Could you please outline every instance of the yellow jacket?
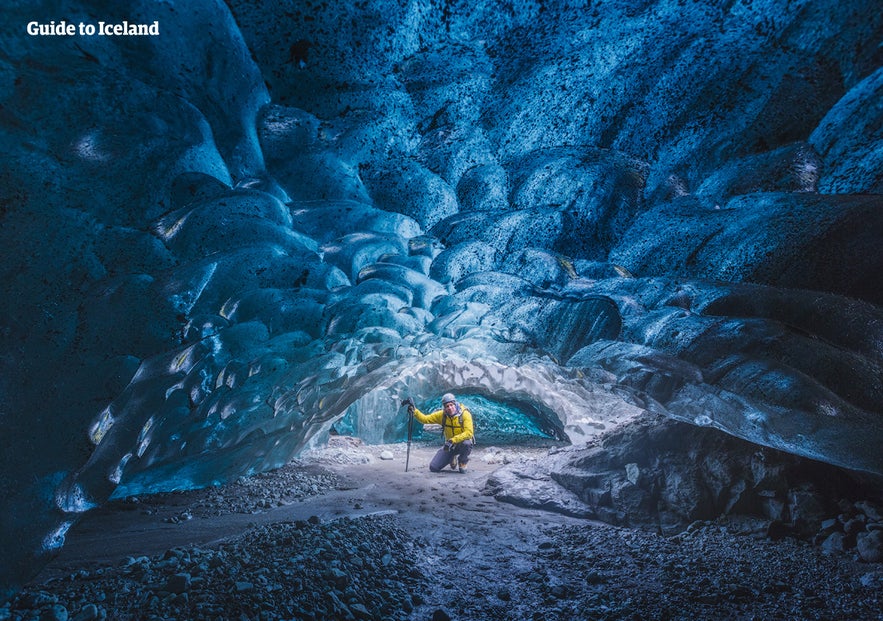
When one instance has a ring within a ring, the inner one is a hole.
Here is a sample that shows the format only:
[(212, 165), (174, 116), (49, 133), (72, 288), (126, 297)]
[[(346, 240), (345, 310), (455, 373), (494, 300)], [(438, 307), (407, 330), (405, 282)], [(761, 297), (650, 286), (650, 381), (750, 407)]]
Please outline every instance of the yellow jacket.
[(459, 443), (469, 439), (474, 439), (474, 434), (473, 419), (470, 411), (464, 406), (460, 405), (460, 415), (456, 415), (452, 417), (447, 417), (442, 409), (437, 410), (427, 415), (415, 408), (414, 412), (414, 416), (420, 423), (427, 424), (438, 424), (442, 425), (445, 439), (450, 440), (454, 443)]

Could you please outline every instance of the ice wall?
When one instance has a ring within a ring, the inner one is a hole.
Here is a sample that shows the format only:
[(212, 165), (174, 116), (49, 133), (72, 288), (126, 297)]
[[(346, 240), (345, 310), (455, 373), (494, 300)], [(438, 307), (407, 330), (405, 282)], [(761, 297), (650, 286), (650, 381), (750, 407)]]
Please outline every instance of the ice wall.
[[(206, 1), (185, 3), (44, 2), (4, 8), (0, 90), (2, 294), (0, 298), (0, 421), (3, 437), (0, 477), (3, 588), (12, 588), (39, 567), (81, 513), (112, 496), (206, 485), (280, 466), (348, 411), (366, 436), (394, 438), (404, 423), (397, 401), (403, 396), (465, 390), (532, 411), (540, 424), (577, 442), (649, 410), (849, 468), (881, 473), (883, 314), (877, 280), (882, 266), (879, 53), (883, 19), (871, 1), (766, 3), (661, 2), (531, 3), (229, 3)], [(23, 25), (62, 17), (71, 21), (160, 22), (160, 37), (30, 37)]]

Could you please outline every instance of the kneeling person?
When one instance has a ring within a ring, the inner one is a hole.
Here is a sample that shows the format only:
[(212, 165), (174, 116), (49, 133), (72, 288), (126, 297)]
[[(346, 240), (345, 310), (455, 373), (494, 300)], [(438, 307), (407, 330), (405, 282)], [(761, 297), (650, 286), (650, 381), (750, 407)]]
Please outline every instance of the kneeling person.
[(443, 408), (428, 414), (424, 414), (411, 404), (408, 412), (413, 415), (418, 422), (425, 424), (442, 424), (445, 441), (444, 447), (438, 451), (431, 461), (429, 468), (433, 472), (440, 472), (447, 464), (452, 469), (459, 469), (460, 473), (465, 473), (474, 441), (474, 431), (472, 415), (468, 408), (459, 404), (453, 394), (447, 393), (442, 398)]

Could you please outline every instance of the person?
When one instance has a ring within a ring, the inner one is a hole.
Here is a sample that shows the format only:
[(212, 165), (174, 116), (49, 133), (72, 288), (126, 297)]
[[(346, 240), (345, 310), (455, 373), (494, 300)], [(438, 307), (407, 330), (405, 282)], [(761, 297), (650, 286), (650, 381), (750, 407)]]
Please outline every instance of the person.
[(470, 410), (458, 402), (453, 394), (447, 393), (442, 396), (442, 408), (429, 414), (424, 414), (411, 402), (408, 407), (408, 413), (414, 416), (417, 421), (424, 424), (442, 424), (445, 444), (436, 454), (430, 462), (429, 469), (433, 472), (441, 472), (445, 466), (449, 466), (452, 470), (457, 470), (461, 473), (466, 473), (469, 457), (474, 444), (474, 433), (473, 418)]

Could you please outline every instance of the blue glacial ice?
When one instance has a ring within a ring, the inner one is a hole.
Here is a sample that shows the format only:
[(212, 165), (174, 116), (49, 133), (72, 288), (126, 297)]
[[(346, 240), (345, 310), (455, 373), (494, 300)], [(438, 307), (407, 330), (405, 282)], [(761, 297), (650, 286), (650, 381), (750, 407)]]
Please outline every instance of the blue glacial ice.
[[(651, 411), (846, 468), (882, 474), (883, 331), (880, 100), (879, 44), (883, 18), (872, 0), (797, 3), (598, 2), (591, 11), (562, 2), (518, 4), (504, 12), (494, 3), (460, 3), (448, 14), (417, 3), (335, 3), (279, 14), (277, 5), (205, 0), (189, 3), (46, 2), (9, 8), (3, 24), (56, 18), (60, 6), (68, 19), (161, 20), (160, 38), (33, 38), (17, 31), (4, 40), (0, 94), (2, 261), (0, 388), (3, 590), (21, 583), (62, 543), (66, 530), (83, 512), (114, 497), (210, 485), (281, 466), (341, 423), (371, 443), (402, 439), (401, 398), (458, 392), (527, 414), (530, 427), (576, 445)], [(291, 48), (291, 32), (312, 43), (308, 53)]]

